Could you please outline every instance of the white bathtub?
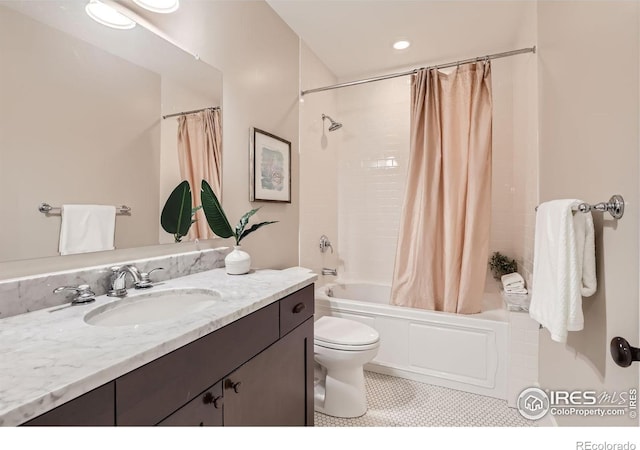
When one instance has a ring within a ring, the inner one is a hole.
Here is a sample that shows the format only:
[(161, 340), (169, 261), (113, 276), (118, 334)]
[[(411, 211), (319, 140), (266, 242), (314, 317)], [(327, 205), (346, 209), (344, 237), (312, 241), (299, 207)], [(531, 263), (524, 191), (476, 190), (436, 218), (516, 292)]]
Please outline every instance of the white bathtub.
[[(508, 324), (508, 313), (503, 308), (499, 295), (485, 294), (483, 313), (471, 315), (464, 315), (423, 310), (389, 305), (390, 286), (359, 283), (344, 283), (336, 282), (316, 289), (316, 319), (325, 315), (348, 318), (372, 326), (380, 333), (380, 347), (377, 357), (364, 368), (368, 370), (502, 399), (507, 398)], [(328, 288), (332, 292), (327, 295)]]

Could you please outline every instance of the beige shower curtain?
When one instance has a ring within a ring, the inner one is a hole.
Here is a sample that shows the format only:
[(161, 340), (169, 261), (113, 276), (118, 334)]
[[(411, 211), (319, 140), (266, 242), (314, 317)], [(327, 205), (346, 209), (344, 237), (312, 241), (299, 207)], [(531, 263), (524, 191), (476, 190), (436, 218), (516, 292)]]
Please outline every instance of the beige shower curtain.
[(391, 304), (425, 309), (468, 314), (480, 312), (486, 274), (491, 211), (491, 175), (492, 109), (490, 63), (486, 61), (457, 67), (452, 73), (446, 74), (434, 69), (422, 70), (413, 76), (412, 93), (410, 152), (407, 185), (401, 220), (392, 287)]
[[(194, 207), (201, 205), (200, 193), (202, 179), (207, 180), (216, 194), (220, 199), (221, 189), (221, 173), (222, 169), (221, 154), (222, 141), (220, 117), (220, 109), (208, 109), (200, 112), (181, 116), (178, 120), (178, 152), (181, 178), (190, 182), (192, 192), (192, 203)], [(190, 229), (188, 237), (190, 240), (197, 239), (207, 239), (216, 237), (211, 231), (201, 208), (195, 215), (196, 221)]]

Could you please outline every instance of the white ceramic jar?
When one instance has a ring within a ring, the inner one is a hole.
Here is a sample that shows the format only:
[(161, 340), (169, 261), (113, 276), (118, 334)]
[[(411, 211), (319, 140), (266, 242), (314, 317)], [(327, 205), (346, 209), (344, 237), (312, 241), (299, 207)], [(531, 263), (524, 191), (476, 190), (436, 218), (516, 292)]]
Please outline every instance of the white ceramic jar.
[(245, 274), (249, 272), (251, 264), (251, 259), (249, 254), (241, 249), (241, 246), (234, 246), (234, 250), (228, 254), (225, 258), (225, 265), (227, 274), (236, 275)]

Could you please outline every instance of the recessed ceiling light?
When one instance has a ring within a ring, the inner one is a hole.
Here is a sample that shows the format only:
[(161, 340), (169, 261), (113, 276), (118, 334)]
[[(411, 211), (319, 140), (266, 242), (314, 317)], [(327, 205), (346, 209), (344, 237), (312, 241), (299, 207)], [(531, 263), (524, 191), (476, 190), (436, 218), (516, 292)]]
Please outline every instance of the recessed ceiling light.
[(112, 28), (121, 29), (130, 29), (134, 28), (136, 24), (135, 22), (111, 7), (97, 0), (92, 0), (86, 5), (85, 9), (86, 13), (94, 20), (101, 24)]
[(179, 0), (132, 0), (141, 7), (150, 11), (158, 13), (170, 13), (176, 11), (179, 7)]
[(403, 50), (407, 48), (411, 45), (409, 41), (405, 40), (398, 40), (393, 44), (393, 48), (397, 50)]

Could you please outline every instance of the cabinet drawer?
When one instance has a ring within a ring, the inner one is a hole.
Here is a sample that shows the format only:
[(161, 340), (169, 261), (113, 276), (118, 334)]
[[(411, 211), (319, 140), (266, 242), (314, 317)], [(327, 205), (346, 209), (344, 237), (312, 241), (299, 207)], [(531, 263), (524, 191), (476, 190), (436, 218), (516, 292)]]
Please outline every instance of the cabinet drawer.
[(314, 314), (314, 284), (312, 284), (280, 300), (280, 338), (288, 333)]
[(121, 377), (116, 380), (116, 420), (118, 425), (140, 425), (147, 426), (156, 424), (187, 403), (212, 384), (270, 345), (278, 339), (278, 326), (279, 312), (278, 303), (274, 303), (139, 368)]
[(114, 382), (110, 382), (60, 406), (29, 421), (23, 426), (113, 426), (115, 422), (114, 393)]
[(218, 382), (206, 391), (202, 393), (193, 400), (185, 405), (158, 424), (160, 426), (223, 426), (223, 411), (222, 382)]

